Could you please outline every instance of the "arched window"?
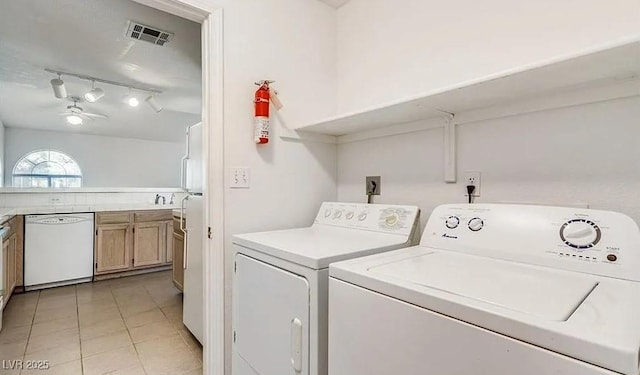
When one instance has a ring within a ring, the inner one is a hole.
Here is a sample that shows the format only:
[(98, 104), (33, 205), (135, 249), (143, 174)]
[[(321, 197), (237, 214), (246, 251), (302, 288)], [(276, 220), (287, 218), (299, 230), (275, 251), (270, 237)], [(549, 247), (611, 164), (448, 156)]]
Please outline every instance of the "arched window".
[(77, 163), (70, 156), (58, 151), (52, 150), (41, 150), (29, 153), (17, 162), (13, 170), (12, 177), (12, 183), (14, 187), (22, 187), (63, 188), (82, 187), (82, 173)]

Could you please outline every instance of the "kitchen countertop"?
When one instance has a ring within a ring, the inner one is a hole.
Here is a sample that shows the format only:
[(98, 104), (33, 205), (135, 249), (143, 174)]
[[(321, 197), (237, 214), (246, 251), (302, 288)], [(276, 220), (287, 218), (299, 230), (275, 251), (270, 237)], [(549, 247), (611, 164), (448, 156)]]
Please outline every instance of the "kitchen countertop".
[(165, 193), (183, 193), (186, 191), (181, 188), (134, 188), (104, 187), (100, 188), (98, 187), (90, 188), (92, 187), (76, 188), (21, 188), (5, 187), (0, 189), (0, 193), (5, 194), (15, 194), (34, 193), (53, 194), (76, 193), (154, 193), (158, 192)]
[(0, 224), (16, 215), (45, 214), (72, 213), (89, 212), (124, 211), (162, 210), (178, 210), (181, 208), (177, 205), (158, 205), (150, 204), (128, 203), (123, 203), (119, 204), (78, 205), (71, 206), (59, 205), (24, 207), (18, 207), (0, 208)]

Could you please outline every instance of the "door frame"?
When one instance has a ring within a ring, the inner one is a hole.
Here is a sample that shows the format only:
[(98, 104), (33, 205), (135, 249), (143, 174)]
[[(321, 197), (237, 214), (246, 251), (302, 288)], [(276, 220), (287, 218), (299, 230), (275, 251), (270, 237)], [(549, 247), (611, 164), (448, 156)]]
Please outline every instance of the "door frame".
[[(224, 151), (223, 52), (223, 8), (211, 0), (132, 0), (139, 3), (197, 22), (201, 24), (202, 72), (202, 101), (204, 185), (204, 217), (203, 240), (204, 286), (203, 290), (204, 314), (203, 373), (207, 375), (223, 375), (225, 367), (224, 338), (225, 327), (224, 321)], [(211, 227), (211, 239), (206, 235)]]

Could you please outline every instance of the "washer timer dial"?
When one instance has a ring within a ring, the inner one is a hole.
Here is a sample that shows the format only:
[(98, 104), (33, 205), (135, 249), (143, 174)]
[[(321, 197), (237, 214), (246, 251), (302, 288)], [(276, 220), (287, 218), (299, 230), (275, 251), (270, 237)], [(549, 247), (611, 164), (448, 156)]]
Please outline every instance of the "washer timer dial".
[(584, 219), (573, 219), (564, 223), (560, 229), (560, 239), (567, 245), (576, 249), (588, 249), (594, 247), (601, 239), (601, 230), (594, 222)]
[(482, 219), (478, 217), (476, 217), (471, 219), (470, 219), (468, 223), (468, 228), (472, 231), (476, 232), (482, 229), (484, 225), (484, 223)]

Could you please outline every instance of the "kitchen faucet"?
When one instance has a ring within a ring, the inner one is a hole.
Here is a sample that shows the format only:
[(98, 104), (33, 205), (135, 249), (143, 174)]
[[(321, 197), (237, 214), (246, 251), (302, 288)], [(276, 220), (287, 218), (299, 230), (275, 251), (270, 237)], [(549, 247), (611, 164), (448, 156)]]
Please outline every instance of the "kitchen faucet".
[(155, 204), (158, 205), (161, 197), (162, 201), (162, 205), (165, 205), (166, 203), (166, 199), (165, 197), (160, 195), (161, 194), (156, 194), (155, 200)]

